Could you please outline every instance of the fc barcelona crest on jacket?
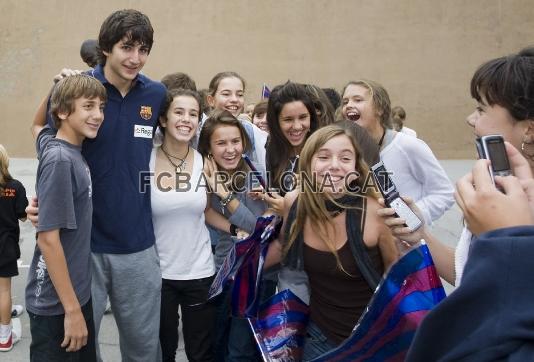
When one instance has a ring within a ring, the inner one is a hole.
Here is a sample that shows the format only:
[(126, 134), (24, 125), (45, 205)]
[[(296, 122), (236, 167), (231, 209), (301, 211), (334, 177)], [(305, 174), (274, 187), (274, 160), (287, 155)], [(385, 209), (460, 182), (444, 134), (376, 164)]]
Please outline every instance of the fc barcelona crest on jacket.
[(152, 107), (150, 106), (141, 106), (140, 111), (140, 115), (143, 119), (147, 120), (150, 120), (152, 116)]

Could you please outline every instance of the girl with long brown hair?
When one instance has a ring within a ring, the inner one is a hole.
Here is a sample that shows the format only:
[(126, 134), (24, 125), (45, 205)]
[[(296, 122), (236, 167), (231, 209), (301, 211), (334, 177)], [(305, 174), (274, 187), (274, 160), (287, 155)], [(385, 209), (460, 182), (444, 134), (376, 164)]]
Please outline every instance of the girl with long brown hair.
[(284, 222), (281, 240), (273, 243), (269, 250), (267, 266), (281, 261), (279, 290), (290, 288), (310, 305), (310, 319), (303, 360), (308, 360), (336, 346), (349, 336), (353, 328), (369, 301), (383, 273), (397, 258), (397, 251), (390, 231), (376, 214), (378, 209), (377, 194), (369, 180), (369, 170), (351, 131), (338, 125), (329, 125), (318, 130), (310, 136), (301, 152), (298, 172), (301, 179), (299, 188), (287, 194), (284, 199)]
[[(217, 231), (216, 236), (218, 240), (215, 249), (215, 261), (216, 269), (220, 268), (225, 258), (233, 245), (238, 229), (250, 234), (255, 228), (257, 218), (263, 214), (267, 207), (266, 203), (249, 195), (247, 185), (247, 174), (250, 170), (242, 156), (250, 150), (251, 143), (243, 123), (227, 110), (215, 110), (206, 121), (199, 138), (198, 150), (204, 157), (204, 174), (210, 190), (210, 206), (226, 218), (231, 224), (230, 232)], [(218, 299), (215, 350), (217, 361), (255, 360), (259, 358), (254, 339), (246, 319), (230, 317), (229, 308), (229, 294), (227, 289)], [(265, 275), (263, 282), (263, 292), (266, 297), (274, 294), (276, 274)]]

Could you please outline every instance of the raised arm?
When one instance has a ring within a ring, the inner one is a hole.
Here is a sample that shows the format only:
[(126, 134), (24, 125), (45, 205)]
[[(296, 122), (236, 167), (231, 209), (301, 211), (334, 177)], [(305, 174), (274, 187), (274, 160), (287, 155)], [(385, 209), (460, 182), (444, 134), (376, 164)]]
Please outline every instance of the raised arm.
[(36, 139), (40, 132), (44, 127), (47, 123), (46, 116), (47, 105), (50, 94), (48, 94), (42, 101), (39, 105), (37, 109), (30, 129), (31, 129), (32, 136)]
[[(30, 129), (35, 140), (42, 129), (47, 123), (47, 119), (46, 110), (47, 112), (48, 99), (51, 97), (52, 89), (43, 100), (42, 100), (37, 109)], [(54, 76), (53, 81), (55, 83), (66, 77), (73, 75), (83, 73), (79, 70), (75, 70), (67, 68), (63, 68), (60, 73)]]

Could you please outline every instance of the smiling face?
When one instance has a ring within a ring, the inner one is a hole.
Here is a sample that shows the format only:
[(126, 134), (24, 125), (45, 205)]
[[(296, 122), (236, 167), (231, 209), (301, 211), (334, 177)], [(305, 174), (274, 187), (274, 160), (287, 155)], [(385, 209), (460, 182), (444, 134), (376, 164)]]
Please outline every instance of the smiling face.
[(283, 135), (295, 150), (301, 149), (306, 139), (306, 137), (310, 129), (310, 114), (302, 101), (294, 101), (285, 104), (282, 108), (278, 119), (280, 128)]
[(516, 149), (521, 149), (521, 144), (530, 122), (524, 121), (519, 122), (514, 119), (506, 108), (495, 104), (491, 106), (485, 104), (479, 103), (475, 111), (467, 117), (466, 121), (473, 129), (475, 136), (478, 137), (494, 134), (498, 134), (502, 135), (504, 139), (512, 144)]
[(104, 72), (107, 79), (114, 85), (119, 85), (133, 81), (145, 64), (147, 60), (150, 51), (149, 47), (138, 42), (133, 42), (126, 37), (125, 37), (114, 45), (110, 52), (103, 51), (103, 53), (106, 57), (106, 62), (104, 66)]
[(60, 112), (59, 111), (58, 116), (61, 120), (60, 130), (62, 134), (66, 136), (66, 140), (79, 146), (85, 138), (95, 138), (104, 118), (103, 108), (105, 104), (99, 97), (91, 98), (81, 97), (74, 100), (74, 111), (69, 114)]
[(211, 135), (209, 144), (210, 149), (210, 153), (217, 164), (222, 170), (231, 171), (235, 170), (238, 166), (242, 158), (243, 148), (243, 140), (239, 128), (235, 126), (225, 125), (221, 125), (216, 128)]
[(379, 121), (373, 102), (371, 93), (368, 89), (360, 85), (349, 84), (344, 91), (342, 98), (342, 114), (345, 119), (357, 123), (368, 130), (374, 128)]
[(244, 87), (243, 83), (239, 78), (233, 77), (227, 77), (220, 80), (220, 81), (214, 95), (208, 95), (207, 99), (210, 106), (216, 109), (223, 110), (228, 110), (235, 118), (239, 115), (244, 105)]
[[(349, 138), (345, 135), (338, 135), (329, 140), (313, 155), (311, 165), (311, 170), (317, 177), (318, 182), (324, 186), (324, 191), (331, 193), (339, 193), (345, 190), (344, 186), (350, 182), (355, 176), (357, 154)], [(347, 180), (348, 176), (352, 179)]]
[(196, 135), (196, 131), (198, 127), (199, 117), (199, 105), (196, 99), (190, 96), (185, 95), (175, 96), (170, 105), (165, 118), (161, 117), (160, 122), (161, 126), (165, 129), (165, 137), (171, 137), (178, 141), (189, 143), (192, 138)]
[(253, 124), (257, 126), (259, 128), (266, 132), (269, 132), (269, 130), (267, 122), (266, 112), (262, 113), (258, 113), (254, 114), (254, 116), (252, 120)]

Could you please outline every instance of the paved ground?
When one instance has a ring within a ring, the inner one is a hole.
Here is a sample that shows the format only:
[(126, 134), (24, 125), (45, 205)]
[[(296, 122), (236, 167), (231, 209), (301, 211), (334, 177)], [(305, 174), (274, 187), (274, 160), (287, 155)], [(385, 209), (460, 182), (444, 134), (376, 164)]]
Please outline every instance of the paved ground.
[[(21, 251), (22, 255), (19, 264), (20, 275), (13, 280), (13, 291), (14, 303), (24, 304), (24, 288), (26, 281), (29, 263), (31, 259), (35, 245), (35, 231), (30, 222), (21, 223)], [(434, 232), (439, 239), (451, 245), (455, 245), (461, 230), (462, 224), (460, 209), (455, 205), (434, 225)], [(116, 325), (112, 315), (106, 315), (103, 321), (99, 341), (104, 361), (120, 361), (120, 354), (118, 344), (118, 335)], [(30, 196), (35, 194), (35, 174), (38, 161), (30, 159), (12, 159), (10, 169), (12, 175), (23, 183)], [(29, 328), (29, 321), (26, 312), (21, 317), (23, 336), (22, 340), (10, 352), (0, 354), (0, 360), (5, 361), (20, 362), (29, 360), (29, 347), (30, 343)], [(470, 160), (446, 160), (441, 162), (451, 180), (455, 181), (469, 170), (472, 164)], [(176, 361), (187, 361), (181, 342)], [(447, 285), (446, 288), (449, 292), (453, 288)]]

